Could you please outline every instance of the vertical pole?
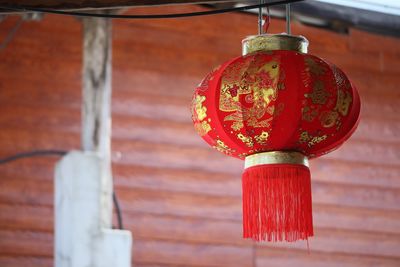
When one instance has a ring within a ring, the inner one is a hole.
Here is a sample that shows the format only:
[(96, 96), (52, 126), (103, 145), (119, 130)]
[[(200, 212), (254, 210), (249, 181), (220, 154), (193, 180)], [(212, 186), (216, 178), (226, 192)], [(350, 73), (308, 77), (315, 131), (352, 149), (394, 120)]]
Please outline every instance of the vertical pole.
[(73, 151), (67, 154), (56, 166), (55, 181), (55, 267), (129, 267), (131, 260), (131, 235), (129, 231), (111, 229), (112, 223), (112, 195), (113, 191), (111, 169), (111, 72), (111, 21), (103, 18), (83, 18), (83, 55), (82, 84), (83, 90), (82, 113), (82, 151)]
[(83, 60), (82, 79), (83, 92), (82, 115), (82, 129), (81, 142), (83, 151), (89, 151), (98, 153), (103, 160), (103, 170), (105, 174), (102, 180), (102, 195), (101, 200), (102, 204), (101, 227), (111, 228), (112, 206), (112, 183), (110, 157), (111, 149), (111, 91), (112, 51), (112, 27), (110, 19), (89, 17), (83, 19)]
[[(264, 33), (263, 30), (263, 9), (261, 6), (258, 11), (258, 34), (260, 35)], [(264, 3), (264, 0), (259, 0), (259, 3), (260, 5)]]
[(290, 15), (291, 11), (291, 7), (290, 4), (286, 4), (286, 30), (287, 34), (291, 35), (291, 19)]
[(103, 18), (89, 18), (83, 18), (83, 67), (82, 71), (83, 75), (82, 79), (83, 89), (82, 124), (83, 126), (81, 139), (83, 151), (97, 151), (108, 160), (110, 156), (111, 118), (110, 112), (111, 100), (111, 71), (112, 55), (111, 50), (112, 30), (111, 20)]

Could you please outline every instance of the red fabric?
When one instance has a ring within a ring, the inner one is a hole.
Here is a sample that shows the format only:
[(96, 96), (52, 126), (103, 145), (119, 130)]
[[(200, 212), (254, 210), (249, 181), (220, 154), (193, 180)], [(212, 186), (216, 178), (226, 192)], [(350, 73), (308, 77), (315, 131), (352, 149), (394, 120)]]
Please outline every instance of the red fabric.
[(295, 241), (301, 239), (307, 239), (313, 235), (311, 189), (310, 174), (309, 169), (302, 165), (276, 164), (274, 165), (262, 165), (249, 168), (244, 171), (242, 179), (243, 209), (243, 236), (258, 241)]
[[(193, 121), (198, 131), (205, 141), (225, 154), (243, 159), (247, 155), (269, 151), (298, 151), (311, 158), (325, 154), (337, 148), (354, 132), (358, 123), (360, 108), (359, 94), (341, 70), (317, 57), (292, 51), (272, 51), (251, 54), (233, 59), (225, 63), (209, 74), (197, 88), (194, 96), (192, 109), (193, 115)], [(199, 116), (198, 112), (200, 107), (205, 111), (203, 116)]]

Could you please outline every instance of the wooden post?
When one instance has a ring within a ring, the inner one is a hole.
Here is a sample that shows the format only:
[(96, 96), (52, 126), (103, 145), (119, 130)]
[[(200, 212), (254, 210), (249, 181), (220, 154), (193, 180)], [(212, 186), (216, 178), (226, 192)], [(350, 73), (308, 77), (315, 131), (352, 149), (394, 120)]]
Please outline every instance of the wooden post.
[(96, 151), (109, 160), (110, 152), (111, 120), (110, 108), (111, 104), (111, 64), (112, 60), (111, 45), (112, 36), (111, 25), (111, 20), (99, 18), (83, 18), (83, 25), (83, 85), (82, 127), (82, 149), (85, 151)]
[(102, 178), (102, 195), (101, 200), (102, 204), (101, 215), (101, 226), (107, 228), (111, 228), (112, 206), (112, 180), (110, 159), (111, 143), (111, 87), (112, 63), (112, 29), (111, 20), (100, 18), (84, 18), (82, 22), (83, 26), (83, 56), (82, 83), (83, 89), (82, 112), (82, 129), (81, 142), (83, 151), (90, 151), (98, 153), (103, 159), (103, 171), (105, 174)]
[(55, 192), (55, 267), (129, 267), (131, 260), (131, 235), (129, 231), (111, 230), (112, 218), (112, 192), (113, 192), (110, 155), (111, 129), (111, 21), (100, 18), (83, 18), (83, 95), (82, 118), (82, 151), (74, 151), (65, 156), (56, 166)]

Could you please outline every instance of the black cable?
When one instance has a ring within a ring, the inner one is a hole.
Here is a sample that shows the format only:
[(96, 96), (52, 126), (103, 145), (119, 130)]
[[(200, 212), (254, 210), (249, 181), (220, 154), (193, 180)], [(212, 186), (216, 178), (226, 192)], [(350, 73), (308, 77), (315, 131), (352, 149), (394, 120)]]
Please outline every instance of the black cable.
[[(36, 150), (32, 151), (26, 152), (16, 154), (5, 158), (0, 159), (0, 165), (4, 164), (21, 159), (25, 158), (43, 156), (63, 156), (67, 154), (69, 152), (62, 150)], [(118, 200), (118, 199), (115, 192), (113, 192), (113, 200), (115, 209), (117, 214), (118, 228), (122, 230), (124, 229), (123, 226), (122, 215)]]
[(30, 152), (20, 153), (16, 154), (2, 159), (0, 159), (0, 164), (4, 164), (9, 162), (24, 158), (34, 157), (41, 156), (64, 156), (67, 152), (68, 151), (56, 150), (35, 150)]
[(128, 15), (108, 14), (88, 13), (84, 12), (64, 11), (56, 10), (52, 9), (34, 8), (26, 7), (15, 5), (11, 5), (3, 7), (0, 7), (0, 9), (29, 12), (36, 12), (51, 13), (55, 14), (76, 16), (85, 17), (98, 17), (102, 18), (123, 19), (158, 19), (179, 18), (200, 16), (220, 14), (225, 13), (237, 11), (241, 11), (265, 7), (288, 4), (297, 2), (306, 1), (304, 0), (280, 0), (280, 1), (265, 3), (261, 4), (230, 8), (188, 13), (162, 14), (135, 15)]
[(117, 216), (118, 225), (118, 229), (122, 230), (124, 229), (123, 224), (122, 213), (120, 208), (118, 199), (115, 190), (113, 193), (113, 200)]

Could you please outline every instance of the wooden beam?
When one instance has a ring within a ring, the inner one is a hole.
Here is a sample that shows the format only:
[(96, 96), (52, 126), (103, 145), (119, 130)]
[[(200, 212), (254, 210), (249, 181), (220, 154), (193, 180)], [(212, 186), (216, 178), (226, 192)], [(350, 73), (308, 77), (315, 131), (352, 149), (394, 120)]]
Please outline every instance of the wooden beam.
[(0, 6), (5, 8), (10, 7), (17, 5), (32, 8), (48, 8), (61, 10), (70, 9), (93, 9), (116, 8), (126, 7), (143, 6), (167, 5), (176, 4), (209, 4), (218, 3), (233, 2), (228, 0), (161, 0), (45, 0), (41, 1), (31, 0), (19, 0), (17, 4), (15, 0), (0, 0)]

